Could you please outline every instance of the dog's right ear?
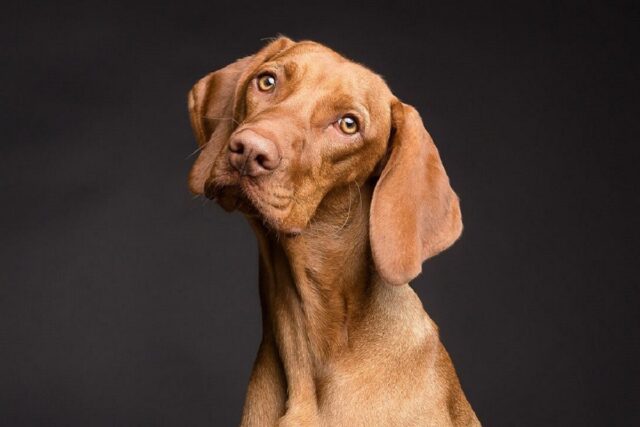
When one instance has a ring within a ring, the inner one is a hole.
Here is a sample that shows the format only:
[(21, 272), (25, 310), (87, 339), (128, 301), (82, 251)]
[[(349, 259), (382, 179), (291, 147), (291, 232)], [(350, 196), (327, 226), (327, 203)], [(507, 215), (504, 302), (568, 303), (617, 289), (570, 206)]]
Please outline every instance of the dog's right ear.
[(229, 136), (243, 117), (236, 117), (236, 98), (242, 91), (238, 89), (246, 85), (246, 81), (257, 67), (294, 43), (293, 41), (285, 37), (279, 37), (271, 42), (254, 55), (248, 56), (207, 75), (198, 81), (188, 93), (188, 105), (191, 123), (200, 151), (199, 155), (190, 172), (189, 181), (189, 187), (192, 193), (200, 195), (204, 193), (204, 185), (209, 176), (214, 160), (224, 147)]

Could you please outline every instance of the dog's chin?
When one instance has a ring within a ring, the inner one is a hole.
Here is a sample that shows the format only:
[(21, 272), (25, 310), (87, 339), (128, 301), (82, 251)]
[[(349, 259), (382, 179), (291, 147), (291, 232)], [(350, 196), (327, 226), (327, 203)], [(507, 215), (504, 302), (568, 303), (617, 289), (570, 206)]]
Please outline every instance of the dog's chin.
[(284, 236), (293, 237), (301, 234), (303, 227), (294, 226), (286, 224), (286, 214), (288, 210), (284, 210), (272, 207), (260, 200), (259, 196), (254, 195), (246, 189), (243, 189), (241, 185), (234, 185), (218, 186), (208, 185), (206, 195), (209, 199), (214, 200), (227, 212), (237, 211), (252, 219), (256, 220), (267, 228)]

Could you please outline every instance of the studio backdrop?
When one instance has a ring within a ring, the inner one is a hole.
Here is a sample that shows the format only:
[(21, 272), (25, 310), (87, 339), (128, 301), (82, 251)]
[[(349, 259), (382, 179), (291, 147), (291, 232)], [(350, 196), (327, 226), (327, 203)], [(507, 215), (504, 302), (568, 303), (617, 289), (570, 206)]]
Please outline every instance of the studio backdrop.
[(450, 3), (446, 2), (199, 2), (18, 2), (4, 7), (0, 17), (3, 60), (0, 237), (0, 426), (231, 426), (239, 422), (246, 387), (261, 335), (256, 240), (246, 220), (188, 192), (187, 177), (197, 147), (188, 119), (186, 94), (199, 78), (261, 48), (269, 39), (281, 33), (295, 40), (316, 40), (381, 74), (396, 96), (417, 108), (438, 147), (453, 187), (460, 197), (465, 232), (448, 251), (424, 263), (422, 274), (411, 284), (437, 324), (469, 401), (486, 426), (639, 426), (638, 259), (637, 139), (640, 132), (638, 116), (638, 6), (603, 2)]

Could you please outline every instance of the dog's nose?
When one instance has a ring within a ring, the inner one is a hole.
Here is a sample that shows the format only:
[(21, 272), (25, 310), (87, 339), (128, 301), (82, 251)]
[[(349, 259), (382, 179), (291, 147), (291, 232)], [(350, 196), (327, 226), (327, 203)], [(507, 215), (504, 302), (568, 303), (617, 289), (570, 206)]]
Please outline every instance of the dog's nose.
[(231, 165), (243, 175), (254, 177), (270, 173), (277, 168), (280, 163), (281, 158), (277, 147), (274, 142), (250, 130), (243, 130), (232, 137), (229, 143), (229, 161)]

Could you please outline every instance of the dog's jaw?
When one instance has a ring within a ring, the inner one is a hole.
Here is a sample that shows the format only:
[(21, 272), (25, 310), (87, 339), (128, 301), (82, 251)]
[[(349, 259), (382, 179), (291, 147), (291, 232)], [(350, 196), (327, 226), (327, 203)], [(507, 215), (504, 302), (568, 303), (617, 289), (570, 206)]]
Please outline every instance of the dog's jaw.
[[(270, 189), (266, 185), (264, 190), (261, 185), (250, 178), (227, 173), (222, 175), (225, 179), (210, 179), (205, 185), (205, 193), (206, 197), (217, 202), (227, 212), (239, 211), (249, 218), (256, 219), (269, 229), (285, 237), (293, 237), (302, 233), (307, 224), (295, 224), (289, 219), (294, 203), (293, 191), (286, 192)], [(289, 193), (288, 195), (281, 193)]]

